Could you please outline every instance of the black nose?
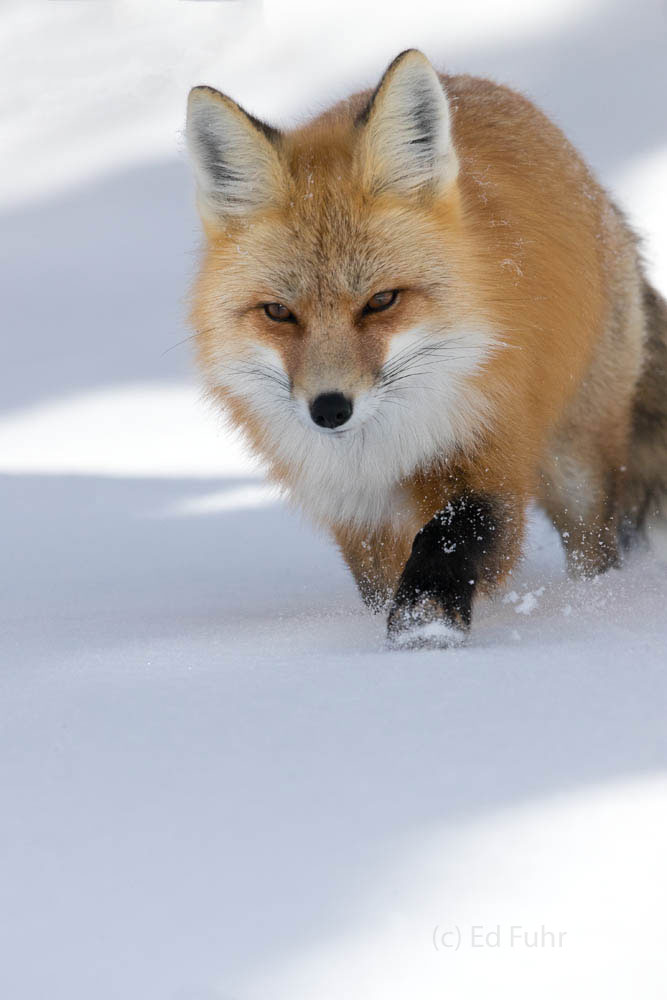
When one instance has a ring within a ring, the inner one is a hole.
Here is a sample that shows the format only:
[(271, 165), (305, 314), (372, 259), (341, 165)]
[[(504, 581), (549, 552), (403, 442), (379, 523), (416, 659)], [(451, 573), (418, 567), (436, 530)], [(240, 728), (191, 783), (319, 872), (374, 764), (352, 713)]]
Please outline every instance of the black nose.
[(348, 421), (353, 411), (353, 402), (339, 392), (329, 392), (317, 396), (310, 405), (310, 413), (313, 420), (320, 427), (332, 429), (337, 428)]

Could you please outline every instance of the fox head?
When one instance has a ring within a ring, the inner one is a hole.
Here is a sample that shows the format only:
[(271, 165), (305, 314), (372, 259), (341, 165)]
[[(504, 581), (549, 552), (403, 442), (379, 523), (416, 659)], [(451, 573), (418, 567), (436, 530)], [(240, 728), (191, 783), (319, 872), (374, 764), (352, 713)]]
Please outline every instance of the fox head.
[[(382, 516), (382, 494), (414, 470), (457, 448), (469, 448), (484, 425), (488, 407), (475, 381), (493, 342), (480, 305), (475, 254), (466, 235), (451, 111), (443, 83), (422, 53), (411, 49), (394, 59), (373, 94), (353, 97), (302, 128), (284, 133), (255, 119), (228, 97), (209, 87), (196, 87), (190, 92), (186, 134), (197, 183), (198, 203), (206, 238), (202, 268), (194, 290), (192, 320), (197, 332), (199, 359), (208, 387), (292, 492), (320, 519), (373, 521)], [(352, 486), (361, 477), (364, 483), (364, 502)]]

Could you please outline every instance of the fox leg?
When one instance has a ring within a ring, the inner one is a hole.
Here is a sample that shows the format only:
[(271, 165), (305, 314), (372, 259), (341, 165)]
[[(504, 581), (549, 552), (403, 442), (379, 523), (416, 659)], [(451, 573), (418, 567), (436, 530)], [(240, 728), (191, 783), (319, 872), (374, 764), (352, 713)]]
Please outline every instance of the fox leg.
[(388, 618), (388, 640), (396, 648), (436, 648), (461, 644), (470, 626), (473, 600), (478, 591), (490, 591), (510, 571), (518, 555), (523, 534), (524, 512), (521, 504), (492, 494), (467, 490), (456, 495), (425, 524), (415, 537), (410, 555), (400, 577)]
[[(596, 345), (587, 375), (572, 399), (541, 458), (539, 491), (542, 504), (562, 539), (570, 574), (576, 577), (594, 576), (620, 564), (620, 552), (631, 540), (634, 507), (646, 497), (633, 489), (640, 479), (633, 472), (642, 450), (642, 402), (646, 403), (653, 440), (662, 433), (658, 407), (664, 397), (664, 359), (667, 355), (657, 342), (646, 359), (645, 318), (655, 317), (656, 302), (648, 286), (644, 290), (646, 315), (641, 307), (634, 258), (631, 269), (618, 289), (612, 316)], [(656, 466), (655, 458), (661, 453), (651, 450), (645, 467)]]
[(614, 491), (612, 487), (608, 495), (598, 498), (583, 512), (566, 503), (557, 503), (553, 497), (544, 505), (562, 540), (570, 575), (576, 578), (592, 577), (620, 564), (619, 542), (619, 511)]
[(412, 539), (419, 526), (419, 520), (415, 517), (410, 529), (405, 523), (400, 528), (384, 526), (371, 531), (362, 531), (339, 528), (334, 531), (334, 535), (344, 558), (355, 579), (364, 603), (376, 613), (386, 608), (394, 593), (398, 579), (409, 556)]
[(624, 528), (622, 513), (624, 508), (626, 451), (619, 448), (617, 454), (609, 455), (596, 442), (582, 454), (560, 454), (558, 462), (551, 460), (544, 476), (541, 501), (561, 538), (566, 555), (569, 573), (575, 577), (591, 577), (618, 565), (620, 561), (620, 548), (619, 537)]

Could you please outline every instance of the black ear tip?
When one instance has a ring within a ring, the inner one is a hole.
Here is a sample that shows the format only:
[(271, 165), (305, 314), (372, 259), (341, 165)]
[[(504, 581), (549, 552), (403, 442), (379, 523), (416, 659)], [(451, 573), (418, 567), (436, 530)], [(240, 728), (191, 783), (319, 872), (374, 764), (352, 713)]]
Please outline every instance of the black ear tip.
[(395, 57), (394, 62), (396, 62), (408, 56), (414, 55), (421, 58), (426, 58), (423, 52), (419, 49), (415, 47), (411, 47), (403, 50)]
[(400, 52), (391, 62), (383, 74), (377, 86), (366, 104), (356, 116), (355, 121), (355, 126), (362, 126), (366, 124), (369, 119), (372, 108), (378, 95), (385, 85), (394, 71), (404, 60), (408, 59), (420, 62), (423, 65), (430, 65), (429, 61), (422, 51), (416, 48), (409, 48)]
[(213, 88), (206, 85), (199, 85), (192, 88), (189, 92), (187, 100), (187, 111), (188, 119), (192, 119), (194, 116), (198, 117), (206, 113), (215, 106), (219, 106), (224, 102), (224, 98), (222, 94)]
[(195, 86), (190, 89), (188, 97), (189, 101), (196, 101), (208, 99), (219, 99), (223, 98), (222, 93), (209, 85), (200, 84)]
[(188, 115), (200, 109), (211, 109), (212, 105), (222, 106), (227, 108), (238, 116), (245, 118), (252, 126), (274, 144), (278, 142), (281, 134), (279, 130), (255, 117), (226, 95), (211, 86), (205, 85), (197, 85), (190, 90), (188, 98)]
[(413, 59), (422, 62), (428, 62), (427, 58), (421, 50), (416, 48), (408, 48), (399, 53), (392, 61), (387, 68), (385, 75), (395, 68), (406, 59)]

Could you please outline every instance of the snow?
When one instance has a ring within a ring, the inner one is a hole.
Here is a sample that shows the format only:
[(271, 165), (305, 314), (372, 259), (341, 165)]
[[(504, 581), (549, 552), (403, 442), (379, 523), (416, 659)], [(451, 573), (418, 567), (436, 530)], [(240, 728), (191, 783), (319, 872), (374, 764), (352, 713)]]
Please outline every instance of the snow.
[(462, 645), (466, 637), (462, 631), (442, 621), (420, 623), (412, 622), (399, 633), (391, 637), (388, 642), (388, 648), (393, 649), (442, 648), (449, 648)]
[(527, 591), (523, 596), (518, 604), (515, 608), (515, 613), (529, 615), (538, 607), (539, 599), (542, 595), (544, 593), (545, 587), (543, 586), (534, 591)]
[(666, 119), (655, 110), (667, 82), (667, 16), (659, 0), (624, 3), (446, 4), (416, 0), (396, 10), (353, 4), (134, 2), (95, 4), (6, 0), (0, 16), (6, 54), (0, 67), (3, 123), (2, 260), (4, 330), (0, 421), (3, 545), (0, 652), (0, 994), (16, 1000), (256, 1000), (533, 997), (663, 998), (667, 725), (667, 544), (661, 535), (623, 569), (587, 583), (568, 580), (558, 540), (542, 515), (533, 513), (526, 556), (502, 595), (479, 606), (467, 644), (447, 651), (386, 651), (383, 620), (365, 612), (337, 552), (263, 483), (260, 470), (201, 399), (191, 369), (184, 303), (198, 237), (181, 137), (185, 91), (194, 82), (217, 84), (265, 117), (291, 122), (374, 77), (399, 49), (420, 44), (440, 65), (486, 73), (529, 91), (564, 125), (645, 235), (652, 275), (667, 290)]

